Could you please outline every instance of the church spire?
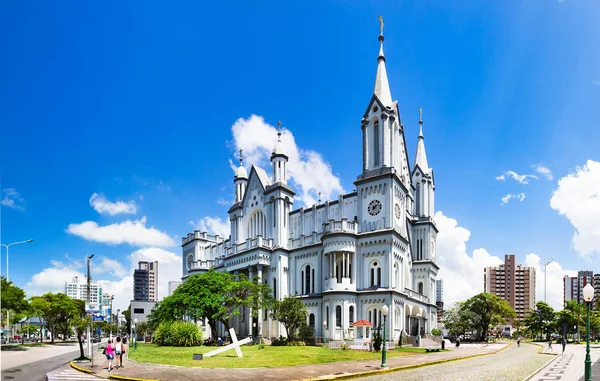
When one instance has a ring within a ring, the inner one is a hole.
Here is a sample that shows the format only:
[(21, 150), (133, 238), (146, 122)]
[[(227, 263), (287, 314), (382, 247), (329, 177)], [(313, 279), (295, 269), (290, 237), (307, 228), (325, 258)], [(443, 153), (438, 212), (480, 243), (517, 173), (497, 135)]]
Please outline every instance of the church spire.
[(429, 168), (428, 166), (426, 154), (424, 142), (423, 128), (422, 113), (422, 108), (419, 108), (420, 118), (419, 122), (419, 126), (420, 130), (419, 131), (418, 142), (415, 160), (415, 166), (418, 165), (423, 171), (427, 171)]
[(388, 107), (392, 107), (392, 98), (385, 65), (386, 58), (385, 58), (383, 50), (383, 40), (384, 42), (383, 30), (384, 26), (383, 21), (383, 17), (379, 15), (380, 27), (380, 34), (378, 38), (380, 45), (380, 49), (378, 57), (378, 64), (374, 90), (374, 95), (382, 102), (384, 106)]

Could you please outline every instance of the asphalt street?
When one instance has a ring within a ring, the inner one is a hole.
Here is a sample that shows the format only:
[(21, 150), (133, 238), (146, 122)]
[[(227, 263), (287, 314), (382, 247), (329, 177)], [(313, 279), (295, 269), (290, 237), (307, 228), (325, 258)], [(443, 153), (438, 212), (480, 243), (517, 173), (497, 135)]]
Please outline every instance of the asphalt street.
[[(43, 381), (45, 374), (63, 366), (79, 356), (79, 346), (72, 346), (73, 350), (66, 353), (62, 353), (56, 356), (21, 364), (7, 369), (2, 368), (1, 375), (1, 381)], [(23, 350), (23, 356), (27, 356), (27, 352)], [(96, 342), (95, 347), (97, 348), (98, 344)]]

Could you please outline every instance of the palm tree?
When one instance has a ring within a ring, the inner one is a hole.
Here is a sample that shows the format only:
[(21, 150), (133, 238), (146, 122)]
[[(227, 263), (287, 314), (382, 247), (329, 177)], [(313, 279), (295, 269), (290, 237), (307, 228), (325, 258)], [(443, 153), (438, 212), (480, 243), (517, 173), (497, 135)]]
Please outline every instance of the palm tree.
[(585, 307), (583, 303), (577, 303), (576, 299), (572, 299), (567, 302), (567, 303), (565, 307), (565, 310), (571, 311), (576, 318), (577, 334), (577, 338), (579, 344), (580, 342), (580, 329), (581, 317), (585, 311)]
[(145, 335), (151, 333), (149, 328), (149, 324), (146, 322), (140, 322), (135, 326), (136, 334), (136, 335), (139, 334), (143, 336), (145, 339)]

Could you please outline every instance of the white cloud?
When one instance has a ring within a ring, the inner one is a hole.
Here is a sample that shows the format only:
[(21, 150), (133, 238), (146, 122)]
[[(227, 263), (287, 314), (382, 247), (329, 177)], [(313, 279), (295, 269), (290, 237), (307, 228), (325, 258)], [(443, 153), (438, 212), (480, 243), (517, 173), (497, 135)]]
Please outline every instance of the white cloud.
[(90, 205), (100, 214), (107, 214), (113, 216), (117, 214), (135, 214), (137, 211), (137, 206), (134, 200), (126, 202), (122, 201), (112, 202), (108, 201), (104, 196), (100, 194), (94, 193), (91, 197), (89, 201)]
[(505, 196), (501, 198), (502, 204), (503, 205), (507, 203), (512, 199), (516, 199), (522, 202), (525, 199), (526, 195), (525, 193), (512, 194), (510, 193)]
[(530, 178), (535, 179), (539, 178), (538, 177), (534, 175), (524, 174), (526, 175), (520, 175), (517, 173), (511, 170), (507, 171), (506, 171), (501, 175), (496, 177), (495, 179), (498, 180), (504, 181), (507, 175), (516, 181), (522, 184), (528, 184)]
[(234, 202), (232, 201), (228, 201), (221, 197), (217, 200), (217, 202), (218, 204), (226, 206), (230, 206), (233, 205)]
[(221, 237), (229, 238), (230, 232), (230, 222), (227, 220), (223, 220), (218, 217), (208, 217), (208, 216), (201, 219), (196, 223), (192, 221), (189, 222), (194, 228), (202, 232), (206, 232), (219, 235)]
[(105, 257), (100, 257), (100, 263), (96, 265), (97, 261), (91, 261), (94, 265), (92, 269), (93, 273), (108, 273), (113, 276), (121, 278), (127, 275), (127, 270), (122, 265), (119, 261)]
[(600, 162), (589, 160), (584, 166), (578, 167), (572, 172), (558, 181), (558, 188), (554, 191), (550, 201), (550, 206), (568, 219), (575, 229), (572, 244), (582, 257), (586, 257), (595, 253), (600, 254), (600, 211)]
[(3, 188), (2, 192), (4, 196), (0, 202), (1, 205), (4, 206), (21, 211), (25, 210), (23, 205), (24, 203), (24, 198), (17, 192), (15, 188)]
[(553, 180), (553, 176), (552, 173), (550, 169), (540, 164), (537, 164), (533, 166), (534, 170), (544, 176), (549, 180)]
[[(168, 295), (168, 282), (172, 280), (181, 280), (182, 272), (182, 261), (181, 256), (160, 248), (145, 248), (136, 251), (127, 256), (124, 264), (116, 260), (105, 258), (101, 258), (99, 265), (95, 265), (94, 257), (92, 261), (91, 278), (102, 285), (103, 292), (115, 296), (113, 303), (113, 309), (122, 311), (128, 308), (130, 302), (133, 297), (133, 272), (138, 266), (138, 261), (159, 261), (159, 266), (158, 276), (159, 300)], [(69, 281), (75, 276), (85, 279), (84, 273), (70, 265), (66, 265), (57, 261), (51, 261), (52, 267), (47, 268), (34, 275), (25, 288), (28, 296), (41, 295), (47, 292), (64, 292), (65, 281)], [(114, 274), (120, 279), (116, 280), (103, 279), (97, 274), (105, 274), (108, 273)], [(110, 267), (99, 273), (100, 266)]]
[[(333, 174), (330, 166), (319, 153), (311, 150), (303, 149), (297, 146), (293, 135), (289, 130), (283, 129), (281, 138), (286, 154), (289, 158), (288, 174), (290, 179), (297, 187), (298, 194), (296, 198), (308, 206), (316, 202), (316, 195), (320, 191), (326, 199), (331, 199), (340, 193), (344, 192), (338, 177)], [(277, 139), (277, 129), (264, 121), (262, 116), (252, 115), (247, 119), (241, 118), (236, 121), (232, 127), (232, 131), (236, 150), (243, 149), (245, 164), (253, 164), (269, 168), (270, 164), (269, 159)]]
[(435, 221), (439, 231), (437, 238), (437, 251), (439, 270), (438, 279), (443, 279), (444, 285), (444, 304), (446, 309), (453, 306), (455, 302), (463, 301), (478, 293), (483, 292), (483, 273), (484, 267), (500, 265), (504, 260), (492, 255), (483, 248), (475, 249), (469, 256), (466, 245), (471, 235), (470, 231), (458, 225), (456, 220), (446, 216), (439, 210), (435, 215)]
[[(526, 255), (525, 265), (528, 267), (534, 267), (536, 270), (536, 301), (544, 301), (545, 291), (547, 292), (547, 302), (556, 310), (561, 310), (563, 306), (563, 277), (566, 275), (573, 277), (577, 275), (577, 271), (564, 269), (557, 261), (551, 261), (547, 266), (547, 277), (545, 276), (543, 262), (540, 257), (536, 254), (531, 253)], [(547, 279), (547, 287), (544, 286), (545, 279)]]
[(87, 221), (77, 224), (70, 224), (66, 230), (68, 233), (79, 236), (87, 240), (111, 244), (116, 244), (127, 243), (133, 246), (153, 246), (166, 247), (175, 245), (175, 241), (167, 234), (152, 227), (146, 227), (146, 217), (143, 217), (139, 220), (129, 220), (105, 226), (100, 226), (95, 222), (91, 221)]

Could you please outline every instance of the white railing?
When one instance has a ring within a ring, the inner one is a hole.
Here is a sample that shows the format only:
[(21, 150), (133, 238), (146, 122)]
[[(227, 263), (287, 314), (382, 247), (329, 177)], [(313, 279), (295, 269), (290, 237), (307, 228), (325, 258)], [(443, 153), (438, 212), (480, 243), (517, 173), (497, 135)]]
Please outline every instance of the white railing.
[(410, 297), (417, 300), (428, 303), (429, 302), (429, 298), (426, 296), (415, 291), (405, 287), (405, 293)]
[(323, 234), (339, 233), (340, 232), (347, 233), (351, 233), (358, 234), (358, 228), (357, 223), (348, 221), (344, 217), (341, 221), (330, 220), (323, 224)]
[(260, 236), (255, 237), (257, 238), (252, 239), (248, 238), (245, 242), (238, 244), (234, 244), (227, 252), (226, 256), (231, 256), (252, 249), (261, 247), (266, 248), (272, 249), (274, 247), (274, 243), (273, 239), (269, 238), (264, 238)]
[(218, 235), (211, 235), (206, 232), (201, 232), (197, 230), (192, 233), (188, 233), (188, 235), (184, 237), (182, 237), (182, 245), (183, 245), (195, 239), (201, 239), (214, 242), (222, 242), (223, 238)]

